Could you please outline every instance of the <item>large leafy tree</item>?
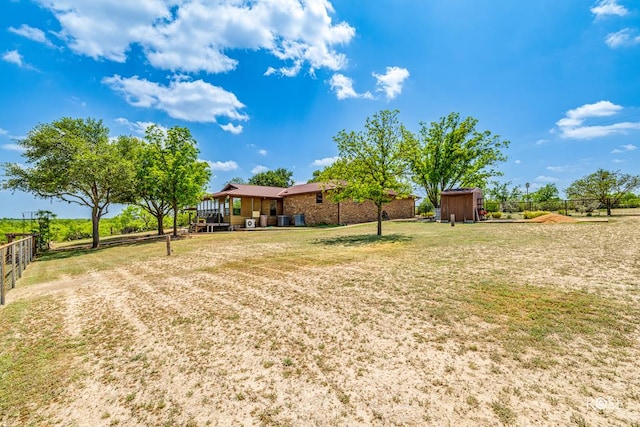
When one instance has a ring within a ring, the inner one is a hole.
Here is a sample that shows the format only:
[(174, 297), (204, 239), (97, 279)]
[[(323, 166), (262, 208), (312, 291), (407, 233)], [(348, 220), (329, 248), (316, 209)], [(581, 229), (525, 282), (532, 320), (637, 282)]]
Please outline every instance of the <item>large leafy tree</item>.
[(200, 200), (210, 177), (210, 170), (207, 163), (198, 159), (199, 152), (196, 142), (187, 128), (176, 126), (165, 131), (154, 125), (147, 128), (145, 139), (153, 148), (148, 149), (151, 154), (148, 158), (152, 165), (149, 169), (153, 171), (154, 186), (153, 197), (168, 203), (173, 213), (173, 235), (177, 237), (177, 227), (178, 211), (185, 206), (197, 204)]
[(339, 153), (337, 161), (323, 171), (319, 177), (321, 182), (327, 183), (326, 187), (329, 196), (333, 201), (352, 200), (359, 202), (367, 200), (372, 201), (377, 208), (377, 235), (382, 235), (382, 207), (396, 198), (407, 197), (412, 189), (404, 177), (404, 162), (401, 150), (403, 137), (402, 126), (398, 119), (398, 111), (384, 110), (365, 120), (365, 130), (359, 132), (342, 130), (334, 138)]
[(166, 189), (164, 184), (166, 180), (166, 176), (165, 163), (163, 157), (163, 143), (158, 144), (150, 142), (153, 137), (153, 133), (160, 129), (154, 128), (147, 128), (147, 141), (142, 141), (138, 140), (138, 144), (136, 152), (136, 171), (135, 175), (136, 179), (136, 199), (135, 204), (151, 215), (156, 219), (158, 236), (164, 234), (164, 219), (169, 213), (172, 207), (166, 195)]
[(295, 183), (292, 178), (293, 172), (281, 167), (277, 169), (258, 173), (253, 176), (248, 180), (248, 184), (255, 185), (277, 187), (281, 187), (286, 188), (291, 186)]
[(503, 175), (493, 167), (498, 163), (507, 160), (501, 151), (509, 145), (509, 141), (504, 140), (488, 131), (476, 131), (477, 119), (470, 117), (461, 120), (459, 113), (452, 113), (429, 125), (421, 121), (419, 134), (415, 135), (405, 130), (405, 142), (403, 146), (405, 157), (415, 183), (424, 188), (427, 196), (436, 208), (440, 206), (440, 192), (458, 187), (485, 186), (488, 178)]
[(608, 171), (603, 169), (599, 169), (594, 173), (586, 176), (573, 182), (566, 190), (567, 196), (572, 199), (595, 199), (607, 206), (607, 215), (611, 215), (611, 206), (617, 204), (627, 193), (631, 192), (640, 187), (640, 176), (636, 176), (627, 174), (623, 174), (619, 171)]
[(554, 183), (550, 183), (543, 186), (533, 193), (530, 197), (536, 202), (544, 202), (555, 201), (560, 199), (559, 195), (559, 191), (557, 187)]
[(19, 144), (25, 149), (26, 165), (8, 163), (4, 165), (7, 180), (4, 184), (5, 188), (33, 193), (36, 197), (53, 198), (91, 208), (93, 249), (99, 246), (99, 221), (106, 214), (111, 203), (125, 203), (132, 200), (133, 174), (132, 149), (131, 140), (127, 138), (109, 139), (109, 130), (101, 121), (89, 118), (85, 119), (62, 118), (51, 123), (37, 125)]

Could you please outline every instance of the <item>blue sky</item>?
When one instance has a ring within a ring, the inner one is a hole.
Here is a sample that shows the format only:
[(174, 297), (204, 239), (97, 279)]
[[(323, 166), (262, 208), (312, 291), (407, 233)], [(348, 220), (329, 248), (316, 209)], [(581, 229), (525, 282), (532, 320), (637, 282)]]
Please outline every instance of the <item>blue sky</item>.
[[(292, 169), (296, 181), (305, 182), (314, 170), (330, 163), (337, 153), (332, 137), (342, 129), (361, 130), (366, 118), (382, 109), (400, 109), (400, 120), (415, 132), (421, 121), (432, 122), (453, 111), (479, 119), (479, 130), (487, 129), (511, 141), (508, 161), (500, 166), (505, 180), (519, 186), (530, 181), (532, 189), (553, 182), (563, 191), (573, 180), (602, 168), (640, 175), (640, 2), (636, 0), (540, 0), (525, 2), (509, 0), (217, 0), (140, 0), (133, 2), (110, 0), (4, 0), (0, 6), (0, 162), (22, 162), (16, 142), (38, 123), (47, 123), (66, 116), (102, 118), (113, 136), (128, 134), (142, 136), (147, 123), (188, 127), (198, 142), (202, 159), (209, 161), (214, 173), (209, 188), (215, 192), (230, 178), (281, 167)], [(34, 198), (30, 195), (0, 191), (0, 217), (20, 217), (25, 210), (50, 209), (62, 217), (88, 217), (88, 209)]]

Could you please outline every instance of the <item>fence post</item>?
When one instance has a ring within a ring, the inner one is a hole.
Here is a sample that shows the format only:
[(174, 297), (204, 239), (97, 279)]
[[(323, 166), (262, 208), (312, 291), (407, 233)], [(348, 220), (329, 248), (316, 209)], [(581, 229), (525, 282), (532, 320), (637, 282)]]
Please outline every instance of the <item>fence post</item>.
[(23, 264), (23, 241), (21, 240), (17, 242), (18, 250), (18, 278), (22, 278)]
[(450, 216), (450, 220), (452, 228), (454, 225), (455, 227), (455, 214), (451, 214)]
[(166, 239), (167, 255), (170, 256), (171, 254), (171, 235), (169, 234), (166, 235)]
[(568, 205), (567, 200), (564, 200), (565, 214), (565, 216), (568, 216)]
[(0, 248), (0, 305), (4, 305), (5, 303), (5, 250), (4, 248)]
[(15, 244), (14, 244), (10, 246), (11, 250), (12, 269), (11, 272), (11, 279), (12, 283), (11, 288), (15, 288), (16, 279), (15, 274), (16, 265), (15, 256)]

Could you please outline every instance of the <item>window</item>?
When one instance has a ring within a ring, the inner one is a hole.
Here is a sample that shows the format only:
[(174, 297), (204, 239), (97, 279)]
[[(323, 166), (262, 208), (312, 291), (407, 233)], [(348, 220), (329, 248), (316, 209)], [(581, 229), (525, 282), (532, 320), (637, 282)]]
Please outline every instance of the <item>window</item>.
[(320, 191), (319, 193), (316, 193), (316, 203), (319, 204), (323, 203), (323, 195)]
[(233, 215), (240, 215), (241, 213), (241, 199), (239, 198), (233, 198), (232, 204), (233, 206)]
[(275, 200), (271, 200), (270, 203), (270, 215), (272, 216), (276, 216), (277, 214), (277, 201)]

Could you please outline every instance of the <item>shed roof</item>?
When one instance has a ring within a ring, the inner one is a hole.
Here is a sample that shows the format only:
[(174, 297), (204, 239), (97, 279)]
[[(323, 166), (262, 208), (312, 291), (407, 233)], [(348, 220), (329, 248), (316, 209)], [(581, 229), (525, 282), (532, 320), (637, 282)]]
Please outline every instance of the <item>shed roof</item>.
[(439, 194), (444, 195), (460, 195), (478, 193), (476, 192), (482, 193), (481, 189), (477, 187), (473, 187), (475, 188), (462, 188), (454, 189), (443, 191)]
[(211, 198), (228, 196), (233, 197), (253, 197), (266, 198), (279, 199), (282, 197), (278, 194), (286, 188), (280, 187), (271, 187), (254, 185), (229, 183), (221, 191), (211, 194)]

